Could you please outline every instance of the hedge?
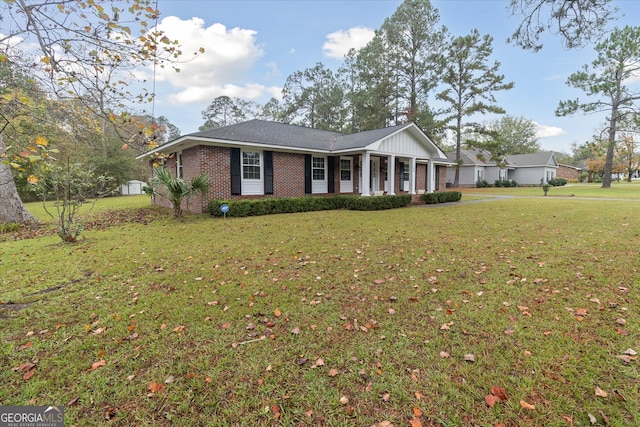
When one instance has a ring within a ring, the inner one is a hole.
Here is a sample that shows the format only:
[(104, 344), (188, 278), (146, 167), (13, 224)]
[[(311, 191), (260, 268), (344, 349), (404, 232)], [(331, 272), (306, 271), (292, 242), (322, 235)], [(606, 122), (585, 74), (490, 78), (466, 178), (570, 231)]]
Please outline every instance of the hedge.
[(273, 214), (343, 209), (367, 211), (391, 209), (405, 207), (411, 202), (411, 195), (403, 194), (404, 195), (364, 197), (356, 195), (347, 195), (327, 197), (319, 197), (275, 198), (228, 200), (212, 200), (208, 203), (207, 212), (216, 217), (223, 217), (224, 213), (220, 209), (223, 204), (228, 205), (229, 209), (225, 216), (234, 217), (256, 216)]
[(456, 202), (461, 200), (462, 193), (458, 191), (447, 191), (443, 192), (425, 193), (420, 198), (427, 204), (432, 204), (452, 202)]

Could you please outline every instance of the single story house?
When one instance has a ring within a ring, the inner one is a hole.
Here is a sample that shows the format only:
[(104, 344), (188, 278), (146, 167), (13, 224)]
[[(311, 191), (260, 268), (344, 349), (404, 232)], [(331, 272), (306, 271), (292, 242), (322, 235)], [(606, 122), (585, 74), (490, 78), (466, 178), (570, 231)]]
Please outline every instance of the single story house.
[(549, 151), (543, 151), (536, 153), (529, 154), (511, 155), (505, 156), (509, 166), (513, 168), (509, 173), (508, 179), (514, 180), (520, 185), (540, 185), (545, 182), (555, 179), (557, 175), (558, 163), (553, 152)]
[[(485, 181), (492, 183), (498, 180), (503, 180), (507, 179), (508, 173), (508, 167), (504, 158), (498, 162), (492, 158), (492, 154), (485, 150), (474, 148), (464, 149), (460, 150), (461, 164), (459, 174), (459, 185), (463, 187), (475, 186), (478, 181)], [(451, 185), (455, 179), (456, 168), (453, 167), (447, 170), (447, 184)], [(450, 152), (447, 156), (448, 160), (455, 164), (456, 161), (456, 152)]]
[(132, 180), (120, 185), (120, 194), (124, 196), (125, 195), (140, 195), (144, 193), (142, 189), (148, 184), (144, 182), (137, 180)]
[[(162, 154), (167, 169), (187, 180), (204, 173), (209, 177), (210, 187), (208, 197), (193, 199), (188, 209), (196, 213), (203, 213), (210, 199), (224, 199), (279, 197), (296, 197), (310, 195), (358, 194), (363, 196), (406, 193), (415, 194), (445, 189), (446, 167), (451, 165), (443, 151), (415, 124), (411, 123), (352, 134), (346, 134), (256, 119), (237, 124), (184, 135), (139, 156), (154, 161)], [(168, 200), (157, 199), (153, 203), (169, 206)]]
[[(484, 180), (491, 184), (498, 180), (513, 180), (519, 185), (539, 185), (557, 177), (559, 165), (553, 152), (547, 151), (529, 154), (511, 155), (506, 155), (499, 161), (495, 161), (490, 153), (485, 150), (473, 149), (461, 150), (461, 161), (459, 179), (459, 187), (475, 187), (477, 182)], [(447, 171), (447, 184), (454, 183), (455, 166)], [(455, 152), (448, 153), (448, 160), (455, 163), (456, 159)]]

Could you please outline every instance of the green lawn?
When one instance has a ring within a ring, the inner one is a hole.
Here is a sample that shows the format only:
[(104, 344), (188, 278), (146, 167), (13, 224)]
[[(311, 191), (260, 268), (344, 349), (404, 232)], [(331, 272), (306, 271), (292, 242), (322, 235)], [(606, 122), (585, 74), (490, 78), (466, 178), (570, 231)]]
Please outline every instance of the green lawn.
[[(380, 212), (331, 211), (224, 220), (192, 215), (177, 223), (168, 212), (146, 207), (149, 199), (138, 198), (138, 209), (100, 211), (77, 245), (61, 244), (55, 235), (0, 243), (0, 401), (3, 405), (65, 405), (66, 425), (370, 426), (387, 420), (398, 426), (590, 426), (590, 415), (599, 425), (640, 426), (640, 377), (635, 352), (640, 351), (639, 201), (580, 200), (605, 190), (574, 186), (575, 197), (512, 198), (475, 204), (451, 204)], [(626, 185), (618, 197), (631, 199), (640, 186)], [(525, 189), (487, 189), (487, 194), (514, 194)], [(120, 201), (136, 204), (134, 198), (107, 199), (112, 210)], [(503, 387), (506, 398), (488, 407)]]
[[(547, 197), (577, 197), (600, 198), (611, 198), (640, 199), (640, 180), (635, 180), (629, 183), (623, 181), (619, 182), (613, 182), (611, 188), (603, 189), (602, 184), (592, 183), (567, 184), (566, 186), (558, 187), (550, 187)], [(495, 187), (483, 188), (467, 188), (459, 189), (466, 195), (492, 195), (496, 194), (501, 195), (536, 197), (544, 195), (542, 187), (538, 186), (532, 187), (497, 188)]]

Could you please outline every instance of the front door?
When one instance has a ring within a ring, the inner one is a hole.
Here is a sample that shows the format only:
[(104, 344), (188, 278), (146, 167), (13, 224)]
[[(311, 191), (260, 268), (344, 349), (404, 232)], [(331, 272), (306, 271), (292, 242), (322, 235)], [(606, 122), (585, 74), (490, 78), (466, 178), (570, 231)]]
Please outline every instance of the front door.
[(380, 191), (380, 158), (376, 157), (372, 157), (370, 163), (370, 188), (372, 192)]

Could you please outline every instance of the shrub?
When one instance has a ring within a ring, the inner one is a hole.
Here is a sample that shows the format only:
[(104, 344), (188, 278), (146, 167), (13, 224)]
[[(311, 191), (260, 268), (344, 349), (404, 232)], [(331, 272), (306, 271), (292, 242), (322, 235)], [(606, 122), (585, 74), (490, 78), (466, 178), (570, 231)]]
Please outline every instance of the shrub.
[(421, 199), (427, 204), (431, 204), (453, 202), (461, 201), (462, 193), (458, 191), (446, 191), (444, 192), (426, 193), (421, 196)]
[(246, 199), (225, 201), (221, 200), (213, 200), (208, 203), (207, 209), (210, 214), (217, 217), (224, 216), (220, 209), (223, 203), (230, 206), (226, 216), (233, 217), (241, 217), (267, 215), (271, 214), (343, 209), (370, 211), (398, 208), (407, 206), (411, 201), (411, 195), (403, 195), (372, 197), (365, 197), (353, 195), (326, 197), (269, 198), (252, 200)]
[(566, 185), (567, 181), (566, 179), (562, 178), (555, 178), (548, 181), (547, 182), (549, 185), (554, 186), (562, 186)]
[(490, 185), (486, 180), (478, 180), (476, 183), (476, 188), (486, 188), (491, 187), (491, 183)]
[(504, 179), (502, 180), (496, 180), (494, 184), (495, 187), (517, 187), (517, 182), (514, 180)]

